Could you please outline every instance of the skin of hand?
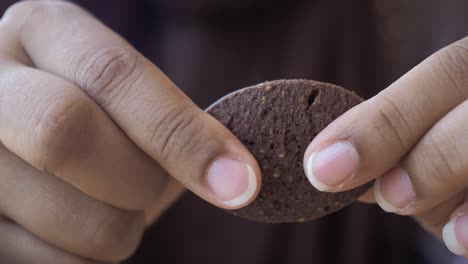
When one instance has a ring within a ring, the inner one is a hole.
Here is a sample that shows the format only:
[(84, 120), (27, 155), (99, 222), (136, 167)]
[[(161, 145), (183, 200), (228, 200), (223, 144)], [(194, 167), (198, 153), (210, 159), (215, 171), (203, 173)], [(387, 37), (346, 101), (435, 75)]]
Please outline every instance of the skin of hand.
[(60, 1), (24, 1), (11, 6), (0, 20), (0, 234), (0, 263), (116, 263), (130, 256), (140, 242), (145, 226), (153, 222), (178, 196), (186, 188), (214, 205), (229, 209), (242, 207), (255, 198), (260, 185), (260, 171), (254, 158), (240, 142), (220, 123), (200, 109), (155, 66), (120, 37), (74, 4)]
[(311, 183), (319, 190), (329, 192), (338, 192), (350, 189), (375, 179), (373, 189), (361, 198), (365, 201), (376, 201), (383, 210), (401, 215), (413, 216), (420, 224), (439, 238), (443, 239), (449, 250), (458, 255), (468, 257), (468, 201), (467, 197), (468, 177), (468, 79), (468, 37), (437, 51), (387, 88), (369, 100), (353, 108), (333, 122), (314, 139), (306, 151), (304, 158), (304, 168)]

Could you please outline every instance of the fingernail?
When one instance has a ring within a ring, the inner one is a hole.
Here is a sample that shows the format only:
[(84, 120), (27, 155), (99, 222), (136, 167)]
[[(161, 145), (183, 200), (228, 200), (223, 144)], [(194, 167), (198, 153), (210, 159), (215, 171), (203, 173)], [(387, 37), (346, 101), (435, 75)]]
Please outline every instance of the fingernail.
[(401, 167), (398, 166), (393, 168), (383, 175), (375, 180), (374, 187), (374, 194), (376, 201), (383, 210), (387, 212), (400, 213), (404, 212), (407, 209), (414, 205), (415, 199), (415, 193), (410, 179), (407, 172)]
[(221, 157), (214, 161), (209, 168), (207, 172), (207, 183), (212, 190), (225, 205), (232, 207), (237, 207), (244, 204), (252, 198), (256, 191), (257, 187), (257, 179), (253, 168), (249, 165), (233, 158), (225, 157)]
[(332, 145), (331, 145), (326, 148), (312, 154), (307, 161), (307, 176), (311, 184), (317, 189), (321, 191), (325, 191), (341, 187), (346, 181), (350, 179), (359, 166), (359, 157), (357, 152), (350, 142), (338, 142)]
[(468, 254), (468, 215), (464, 215), (453, 218), (443, 227), (443, 239), (448, 249), (453, 253), (457, 255), (463, 256)]

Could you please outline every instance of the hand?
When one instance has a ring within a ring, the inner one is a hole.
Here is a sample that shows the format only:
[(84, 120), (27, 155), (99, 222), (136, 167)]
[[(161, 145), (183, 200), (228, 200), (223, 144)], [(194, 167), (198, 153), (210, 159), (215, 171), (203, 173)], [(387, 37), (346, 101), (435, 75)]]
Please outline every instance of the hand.
[[(435, 53), (379, 94), (367, 101), (353, 108), (331, 124), (316, 137), (307, 149), (304, 160), (305, 168), (309, 179), (316, 188), (323, 191), (336, 192), (347, 190), (374, 179), (373, 193), (377, 202), (385, 211), (403, 215), (412, 215), (427, 229), (444, 240), (449, 249), (456, 254), (468, 256), (468, 202), (467, 198), (468, 176), (468, 67), (468, 37)], [(370, 194), (363, 198), (369, 200)]]
[(238, 208), (250, 202), (258, 191), (260, 172), (256, 161), (243, 145), (223, 126), (199, 108), (186, 96), (157, 68), (120, 37), (73, 4), (57, 1), (24, 1), (10, 7), (0, 21), (0, 141), (0, 216), (0, 262), (19, 263), (95, 263), (91, 261), (117, 262), (129, 256), (139, 243), (145, 224), (149, 224), (164, 211), (185, 187), (209, 202), (224, 208)]

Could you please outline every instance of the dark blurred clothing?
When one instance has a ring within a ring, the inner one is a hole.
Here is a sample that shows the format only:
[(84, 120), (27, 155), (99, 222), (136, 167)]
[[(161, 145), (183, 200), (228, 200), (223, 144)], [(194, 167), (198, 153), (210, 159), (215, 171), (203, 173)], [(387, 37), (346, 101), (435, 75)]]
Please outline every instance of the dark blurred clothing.
[[(267, 80), (286, 78), (305, 78), (334, 83), (350, 89), (367, 98), (377, 93), (434, 51), (468, 34), (468, 2), (462, 0), (436, 1), (355, 1), (321, 0), (308, 1), (264, 0), (206, 0), (196, 1), (182, 0), (140, 1), (122, 0), (76, 1), (92, 11), (97, 17), (126, 38), (165, 72), (171, 79), (203, 108), (230, 91)], [(280, 264), (357, 263), (361, 264), (418, 263), (429, 263), (426, 254), (419, 249), (419, 228), (411, 219), (384, 213), (374, 205), (355, 204), (322, 219), (309, 223), (272, 225), (255, 223), (234, 217), (188, 193), (153, 226), (147, 232), (141, 246), (129, 263), (171, 263)]]

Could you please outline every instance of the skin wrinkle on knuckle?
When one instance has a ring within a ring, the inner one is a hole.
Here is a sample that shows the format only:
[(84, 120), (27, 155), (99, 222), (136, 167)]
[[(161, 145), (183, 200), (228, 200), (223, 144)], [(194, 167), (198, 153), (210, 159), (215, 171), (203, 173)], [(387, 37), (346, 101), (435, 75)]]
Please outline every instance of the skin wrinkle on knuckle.
[(388, 96), (381, 94), (378, 101), (374, 104), (377, 111), (380, 122), (378, 123), (382, 125), (377, 125), (379, 131), (384, 131), (380, 133), (385, 140), (390, 143), (394, 145), (396, 139), (401, 149), (406, 149), (409, 144), (408, 139), (411, 138), (411, 131), (410, 126), (405, 116), (395, 104)]
[(468, 97), (468, 48), (463, 46), (461, 42), (456, 42), (436, 53), (436, 58), (438, 62), (441, 79), (444, 83), (454, 87), (462, 98), (467, 99)]
[(194, 139), (201, 129), (198, 122), (199, 114), (196, 108), (192, 105), (186, 105), (184, 106), (179, 106), (175, 109), (167, 112), (161, 116), (157, 117), (153, 122), (151, 122), (147, 129), (148, 138), (151, 149), (155, 150), (155, 156), (158, 156), (162, 160), (169, 160), (175, 156), (180, 156), (184, 154), (186, 150), (191, 149), (190, 145), (194, 144)]
[[(445, 147), (440, 143), (441, 141), (436, 139), (434, 134), (432, 132), (426, 136), (425, 140), (428, 150), (424, 151), (425, 157), (422, 161), (415, 157), (411, 158), (414, 164), (420, 164), (417, 166), (424, 166), (423, 169), (425, 171), (426, 175), (422, 184), (428, 186), (433, 186), (432, 189), (436, 186), (449, 186), (452, 184), (457, 184), (457, 178), (459, 174), (458, 169), (462, 157), (456, 157), (459, 155), (450, 148)], [(424, 195), (431, 197), (431, 192)], [(442, 136), (440, 132), (438, 136)]]
[(62, 99), (51, 103), (42, 114), (33, 126), (34, 143), (36, 141), (36, 154), (33, 162), (39, 169), (53, 173), (68, 157), (66, 156), (75, 151), (72, 147), (80, 146), (84, 143), (88, 142), (90, 133), (93, 127), (86, 123), (90, 121), (86, 118), (92, 116), (92, 110), (88, 103), (81, 99)]
[(143, 73), (143, 63), (138, 54), (132, 51), (128, 48), (120, 47), (102, 47), (96, 46), (90, 48), (76, 58), (77, 60), (72, 67), (75, 78), (74, 82), (77, 84), (100, 105), (108, 104), (120, 98), (124, 98), (138, 80)]

